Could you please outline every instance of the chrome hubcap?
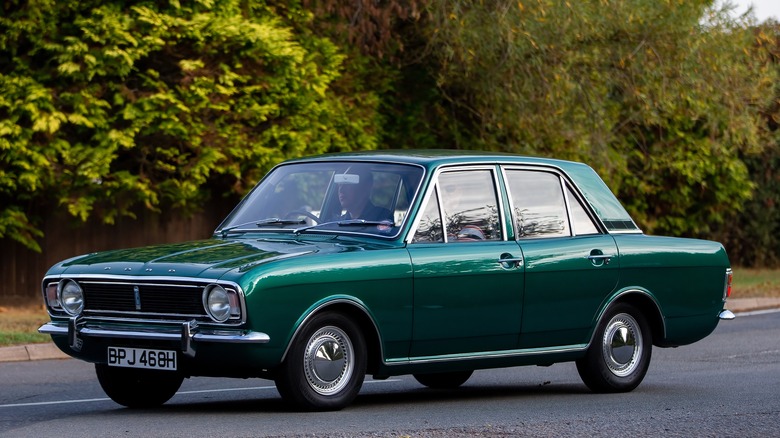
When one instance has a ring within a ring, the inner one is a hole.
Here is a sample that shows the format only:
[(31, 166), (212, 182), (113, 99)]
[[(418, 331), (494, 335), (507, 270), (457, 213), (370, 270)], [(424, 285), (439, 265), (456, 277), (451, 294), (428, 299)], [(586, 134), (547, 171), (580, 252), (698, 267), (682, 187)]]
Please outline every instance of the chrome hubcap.
[(643, 347), (643, 342), (642, 335), (637, 322), (630, 314), (617, 314), (609, 322), (605, 331), (602, 344), (602, 350), (604, 359), (608, 367), (613, 374), (620, 377), (628, 376), (636, 370), (642, 357)]
[(336, 327), (328, 326), (320, 329), (312, 335), (307, 345), (303, 360), (303, 364), (307, 382), (314, 391), (323, 395), (330, 395), (338, 392), (346, 386), (350, 379), (354, 368), (354, 358), (351, 341), (344, 331)]

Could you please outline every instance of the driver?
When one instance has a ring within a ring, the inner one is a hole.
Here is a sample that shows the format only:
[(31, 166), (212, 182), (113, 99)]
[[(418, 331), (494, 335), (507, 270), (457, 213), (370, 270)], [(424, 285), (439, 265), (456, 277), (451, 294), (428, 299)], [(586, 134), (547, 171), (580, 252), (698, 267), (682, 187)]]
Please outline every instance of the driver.
[(388, 209), (377, 206), (372, 203), (370, 199), (370, 195), (373, 185), (373, 174), (368, 170), (355, 172), (359, 177), (358, 184), (346, 183), (339, 184), (338, 193), (339, 201), (342, 207), (346, 212), (339, 218), (343, 220), (358, 219), (373, 221), (393, 221), (392, 213)]

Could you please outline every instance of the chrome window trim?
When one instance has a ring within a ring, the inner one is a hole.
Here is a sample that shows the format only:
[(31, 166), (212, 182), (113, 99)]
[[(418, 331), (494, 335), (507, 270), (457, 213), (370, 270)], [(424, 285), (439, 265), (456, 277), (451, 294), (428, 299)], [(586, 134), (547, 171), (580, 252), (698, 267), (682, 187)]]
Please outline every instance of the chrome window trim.
[(424, 242), (424, 244), (445, 244), (449, 242), (448, 240), (442, 201), (441, 194), (439, 188), (439, 176), (443, 173), (458, 171), (465, 171), (486, 170), (490, 171), (493, 182), (493, 191), (496, 198), (498, 211), (498, 218), (502, 236), (501, 240), (487, 240), (484, 242), (508, 241), (508, 231), (505, 222), (503, 199), (501, 188), (499, 181), (498, 170), (495, 163), (475, 163), (471, 164), (457, 164), (443, 165), (437, 168), (433, 173), (429, 181), (429, 185), (424, 194), (416, 211), (416, 215), (406, 236), (403, 240), (406, 244), (415, 244), (413, 240), (419, 225), (423, 212), (427, 209), (432, 193), (437, 196), (440, 217), (442, 221), (443, 238), (445, 242), (441, 243)]

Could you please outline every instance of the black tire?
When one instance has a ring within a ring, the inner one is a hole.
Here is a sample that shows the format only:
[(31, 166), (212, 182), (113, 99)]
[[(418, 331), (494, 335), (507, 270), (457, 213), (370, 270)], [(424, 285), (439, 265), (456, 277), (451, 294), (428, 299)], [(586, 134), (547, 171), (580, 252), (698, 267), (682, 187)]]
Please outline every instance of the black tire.
[(648, 369), (652, 352), (652, 335), (647, 321), (643, 314), (632, 305), (621, 303), (614, 306), (607, 311), (598, 326), (592, 342), (585, 356), (575, 362), (582, 381), (594, 392), (604, 393), (627, 392), (636, 388), (642, 381)]
[(184, 378), (179, 372), (110, 367), (105, 364), (96, 364), (95, 367), (98, 380), (105, 393), (116, 403), (131, 408), (148, 408), (157, 407), (168, 401), (179, 390)]
[(453, 389), (458, 387), (465, 383), (470, 378), (474, 371), (462, 371), (438, 373), (413, 374), (414, 378), (420, 383), (425, 386), (434, 389)]
[(344, 315), (325, 311), (309, 320), (293, 341), (286, 357), (279, 370), (275, 379), (276, 386), (283, 399), (299, 409), (306, 411), (330, 411), (343, 409), (353, 401), (361, 388), (365, 375), (367, 361), (365, 339), (358, 325)]

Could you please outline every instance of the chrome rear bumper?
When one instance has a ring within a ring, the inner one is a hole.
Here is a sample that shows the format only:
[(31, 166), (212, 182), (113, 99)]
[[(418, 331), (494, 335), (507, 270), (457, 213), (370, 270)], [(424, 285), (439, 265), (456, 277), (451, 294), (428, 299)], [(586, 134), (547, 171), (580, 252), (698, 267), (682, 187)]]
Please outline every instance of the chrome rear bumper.
[(718, 318), (722, 320), (732, 320), (736, 318), (735, 314), (729, 310), (724, 310), (719, 313)]

